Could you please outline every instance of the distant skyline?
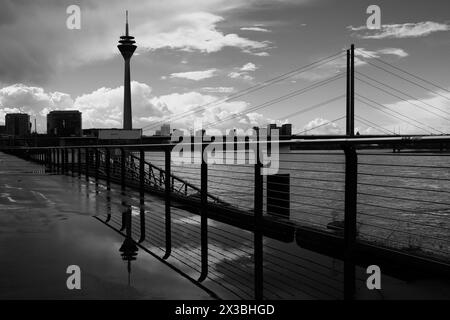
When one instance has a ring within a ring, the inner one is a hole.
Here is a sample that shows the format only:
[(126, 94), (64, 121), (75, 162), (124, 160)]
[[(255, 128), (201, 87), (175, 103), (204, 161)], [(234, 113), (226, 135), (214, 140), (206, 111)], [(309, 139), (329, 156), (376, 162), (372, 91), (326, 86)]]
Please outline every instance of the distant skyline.
[[(440, 131), (450, 132), (450, 78), (450, 2), (446, 0), (420, 1), (416, 0), (378, 1), (352, 0), (348, 1), (326, 0), (193, 0), (139, 1), (99, 0), (63, 1), (48, 0), (26, 1), (0, 0), (0, 32), (2, 43), (0, 50), (0, 123), (7, 112), (25, 112), (37, 119), (39, 133), (46, 130), (45, 115), (55, 109), (75, 109), (83, 112), (83, 127), (122, 127), (123, 86), (123, 60), (116, 46), (120, 36), (124, 34), (124, 10), (129, 10), (130, 34), (136, 37), (137, 50), (131, 64), (133, 128), (147, 127), (153, 130), (144, 133), (152, 135), (166, 117), (175, 115), (224, 97), (347, 48), (353, 43), (357, 48), (357, 71), (380, 82), (377, 86), (387, 85), (412, 96), (407, 98), (392, 90), (411, 104), (356, 80), (356, 92)], [(326, 123), (313, 133), (342, 133), (346, 130), (343, 120), (329, 125), (325, 122), (345, 115), (345, 98), (297, 115), (296, 111), (334, 98), (345, 93), (345, 78), (340, 79), (306, 94), (250, 112), (246, 110), (344, 71), (345, 62), (343, 57), (329, 64), (298, 75), (264, 89), (168, 122), (172, 128), (191, 128), (201, 122), (205, 125), (217, 123), (220, 130), (264, 126), (269, 122), (293, 123), (293, 133)], [(356, 101), (356, 115), (390, 130), (400, 130), (404, 133), (426, 133), (406, 123)], [(367, 61), (377, 63), (374, 59), (361, 60), (364, 53), (381, 59), (441, 86), (444, 90), (425, 84), (432, 92), (420, 88), (373, 67)], [(66, 8), (73, 3), (81, 7), (81, 30), (66, 29)], [(382, 29), (366, 30), (367, 7), (372, 4), (380, 5)], [(369, 124), (357, 121), (356, 126), (361, 133), (380, 133)], [(236, 113), (230, 122), (219, 121)]]

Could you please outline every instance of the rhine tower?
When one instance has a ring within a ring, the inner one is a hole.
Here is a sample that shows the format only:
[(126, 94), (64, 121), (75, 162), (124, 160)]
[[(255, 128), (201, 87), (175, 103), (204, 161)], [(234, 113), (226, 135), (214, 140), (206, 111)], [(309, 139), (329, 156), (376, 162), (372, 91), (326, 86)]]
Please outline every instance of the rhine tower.
[(137, 47), (135, 44), (134, 37), (129, 35), (128, 15), (128, 11), (126, 11), (126, 25), (125, 36), (121, 36), (119, 42), (118, 48), (123, 56), (125, 64), (124, 79), (124, 94), (123, 117), (123, 129), (128, 130), (132, 130), (132, 121), (131, 98), (130, 75), (130, 61), (132, 56), (134, 52)]

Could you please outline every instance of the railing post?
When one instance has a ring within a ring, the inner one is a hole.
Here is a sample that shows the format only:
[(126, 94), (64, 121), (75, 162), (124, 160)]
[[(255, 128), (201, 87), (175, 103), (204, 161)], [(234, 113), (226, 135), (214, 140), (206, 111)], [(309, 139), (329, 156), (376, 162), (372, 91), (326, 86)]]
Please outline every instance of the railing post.
[(82, 157), (81, 148), (78, 148), (78, 154), (77, 158), (78, 162), (78, 177), (81, 177), (82, 169)]
[(140, 149), (139, 166), (139, 170), (140, 190), (140, 196), (142, 202), (144, 198), (145, 184), (145, 152), (143, 148)]
[(106, 148), (105, 153), (105, 164), (106, 176), (107, 190), (110, 190), (110, 154), (110, 149), (108, 148)]
[(126, 171), (125, 173), (126, 167), (125, 165), (126, 159), (125, 149), (124, 148), (120, 148), (121, 152), (121, 189), (124, 190), (125, 190), (125, 183), (126, 185), (125, 177)]
[(68, 164), (68, 148), (66, 148), (64, 149), (65, 165), (65, 174), (67, 174), (69, 169)]
[(61, 172), (61, 162), (60, 153), (60, 149), (58, 149), (60, 148), (56, 149), (57, 165), (57, 174), (60, 174)]
[(66, 175), (66, 149), (62, 148), (64, 149), (61, 149), (61, 159), (62, 163), (61, 168), (63, 176), (65, 173)]
[(170, 258), (171, 253), (172, 244), (171, 233), (171, 195), (170, 186), (171, 164), (171, 149), (167, 148), (165, 151), (165, 239), (166, 245), (164, 259)]
[(52, 149), (47, 149), (47, 162), (49, 170), (49, 172), (52, 172), (53, 168), (52, 163)]
[(198, 280), (200, 282), (206, 279), (208, 274), (208, 204), (207, 200), (208, 188), (208, 167), (207, 163), (206, 154), (204, 154), (205, 145), (203, 143), (203, 134), (202, 136), (202, 154), (200, 155), (201, 159), (201, 186), (200, 197), (201, 229), (201, 274)]
[(52, 164), (52, 172), (55, 172), (56, 171), (55, 150), (53, 147), (51, 150), (50, 148), (50, 157), (51, 157), (50, 161)]
[(71, 175), (73, 178), (74, 174), (74, 168), (75, 164), (74, 166), (75, 160), (75, 149), (73, 148), (71, 148)]
[(145, 206), (143, 202), (141, 202), (140, 211), (140, 237), (138, 241), (140, 243), (144, 241), (145, 241), (146, 236), (145, 217)]
[(89, 149), (87, 146), (85, 149), (85, 178), (87, 182), (89, 179)]
[(255, 158), (256, 162), (254, 168), (254, 227), (255, 225), (254, 234), (254, 292), (255, 300), (263, 300), (263, 236), (262, 232), (263, 198), (263, 178), (261, 174), (261, 169), (262, 167), (260, 159), (260, 152), (259, 131), (256, 132), (257, 137), (256, 141), (257, 145), (256, 150), (257, 150)]
[(97, 147), (94, 148), (95, 160), (95, 178), (96, 182), (98, 182), (99, 176), (99, 167), (100, 163), (99, 160), (99, 151)]
[(344, 229), (344, 299), (349, 300), (354, 299), (355, 295), (355, 247), (357, 231), (357, 171), (358, 163), (356, 150), (354, 146), (344, 146), (345, 160), (345, 206)]

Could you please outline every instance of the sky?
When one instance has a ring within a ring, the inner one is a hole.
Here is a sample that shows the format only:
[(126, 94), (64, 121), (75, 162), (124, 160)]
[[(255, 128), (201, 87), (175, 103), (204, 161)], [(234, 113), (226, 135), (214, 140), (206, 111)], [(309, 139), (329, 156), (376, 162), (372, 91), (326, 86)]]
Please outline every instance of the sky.
[[(27, 112), (37, 121), (37, 132), (46, 133), (46, 115), (50, 110), (75, 109), (82, 111), (83, 128), (122, 128), (123, 88), (123, 60), (117, 48), (119, 37), (124, 34), (125, 9), (129, 11), (130, 34), (136, 37), (137, 50), (131, 61), (133, 128), (144, 128), (144, 134), (150, 135), (164, 123), (170, 123), (172, 128), (191, 129), (205, 128), (222, 132), (235, 128), (242, 130), (271, 123), (292, 123), (294, 132), (313, 134), (342, 134), (345, 130), (345, 50), (355, 43), (356, 50), (356, 127), (359, 132), (368, 134), (391, 133), (450, 133), (450, 2), (446, 0), (413, 0), (377, 1), (353, 0), (144, 0), (70, 0), (0, 0), (0, 35), (3, 43), (0, 49), (0, 124), (8, 112)], [(373, 3), (380, 7), (380, 29), (368, 29), (366, 8)], [(69, 29), (66, 23), (71, 14), (66, 11), (70, 5), (78, 5), (80, 9), (80, 29)], [(262, 87), (264, 82), (330, 56), (326, 62)], [(247, 88), (260, 88), (245, 95)], [(316, 84), (315, 89), (298, 91)]]

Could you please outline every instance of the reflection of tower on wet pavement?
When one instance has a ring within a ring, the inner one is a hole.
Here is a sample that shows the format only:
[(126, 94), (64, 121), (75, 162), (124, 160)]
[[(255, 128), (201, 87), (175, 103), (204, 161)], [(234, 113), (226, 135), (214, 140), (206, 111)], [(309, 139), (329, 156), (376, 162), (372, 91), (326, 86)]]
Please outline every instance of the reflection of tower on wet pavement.
[(131, 266), (131, 261), (136, 260), (138, 252), (138, 248), (135, 242), (132, 238), (131, 233), (132, 213), (131, 206), (122, 203), (126, 205), (126, 209), (122, 214), (122, 222), (123, 224), (122, 229), (125, 228), (126, 232), (126, 236), (119, 250), (121, 252), (121, 256), (124, 261), (127, 261), (128, 283), (130, 286)]

